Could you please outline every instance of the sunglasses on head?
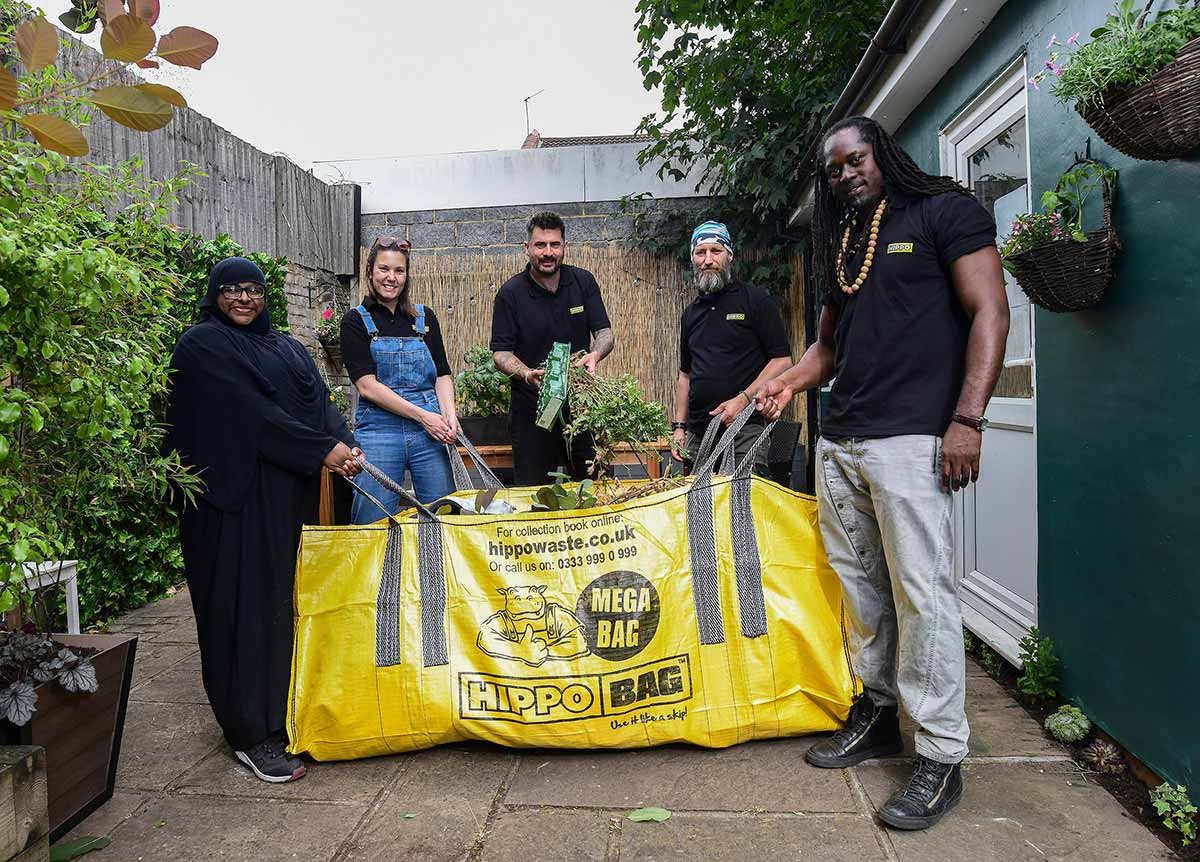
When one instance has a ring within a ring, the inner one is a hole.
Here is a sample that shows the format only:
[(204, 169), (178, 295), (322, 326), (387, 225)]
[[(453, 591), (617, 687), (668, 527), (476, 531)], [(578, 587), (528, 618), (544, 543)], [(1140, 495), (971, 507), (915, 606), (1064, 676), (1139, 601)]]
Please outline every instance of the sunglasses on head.
[(376, 250), (388, 250), (393, 249), (405, 251), (410, 250), (411, 246), (410, 241), (391, 236), (381, 236), (376, 238), (373, 245)]
[(251, 299), (260, 299), (265, 295), (266, 289), (263, 285), (253, 284), (246, 286), (238, 284), (222, 284), (219, 289), (224, 297), (232, 299), (239, 297), (243, 292)]

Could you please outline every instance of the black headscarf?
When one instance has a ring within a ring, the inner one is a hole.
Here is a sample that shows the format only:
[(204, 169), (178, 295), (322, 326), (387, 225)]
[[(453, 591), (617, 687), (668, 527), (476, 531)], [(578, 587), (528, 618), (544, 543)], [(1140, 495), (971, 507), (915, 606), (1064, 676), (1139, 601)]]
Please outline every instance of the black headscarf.
[(172, 357), (171, 390), (167, 414), (169, 428), (166, 447), (179, 450), (184, 461), (200, 469), (206, 488), (203, 498), (224, 511), (238, 511), (256, 476), (265, 422), (275, 429), (296, 424), (295, 450), (266, 452), (271, 461), (289, 466), (310, 465), (313, 471), (320, 469), (322, 457), (338, 441), (327, 432), (330, 408), (327, 389), (311, 357), (297, 341), (273, 329), (266, 307), (249, 325), (238, 325), (222, 312), (217, 302), (221, 285), (249, 281), (266, 285), (260, 267), (244, 258), (229, 258), (218, 263), (210, 273), (208, 292), (200, 304), (201, 320), (182, 335)]

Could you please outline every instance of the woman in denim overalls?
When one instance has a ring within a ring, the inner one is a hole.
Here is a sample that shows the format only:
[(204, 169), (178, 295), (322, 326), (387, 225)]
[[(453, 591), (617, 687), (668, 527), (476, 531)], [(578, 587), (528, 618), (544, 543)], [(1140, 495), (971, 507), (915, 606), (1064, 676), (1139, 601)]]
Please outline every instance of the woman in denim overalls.
[[(367, 258), (368, 286), (373, 302), (369, 308), (364, 304), (348, 312), (340, 328), (343, 355), (360, 396), (355, 416), (355, 434), (364, 452), (383, 472), (400, 482), (406, 469), (411, 473), (414, 494), (423, 502), (431, 502), (455, 490), (446, 443), (454, 443), (459, 427), (454, 405), (453, 382), (447, 365), (441, 374), (434, 360), (435, 353), (445, 366), (445, 351), (433, 312), (409, 300), (409, 243), (384, 237), (373, 243)], [(355, 482), (389, 509), (386, 513), (362, 495), (355, 495), (350, 520), (355, 524), (370, 524), (401, 509), (399, 495), (386, 489), (364, 471)], [(381, 323), (392, 331), (413, 331), (412, 336), (381, 335)], [(362, 342), (362, 326), (370, 340), (370, 359), (366, 360)], [(372, 365), (375, 373), (363, 373)], [(365, 365), (352, 360), (361, 358)]]

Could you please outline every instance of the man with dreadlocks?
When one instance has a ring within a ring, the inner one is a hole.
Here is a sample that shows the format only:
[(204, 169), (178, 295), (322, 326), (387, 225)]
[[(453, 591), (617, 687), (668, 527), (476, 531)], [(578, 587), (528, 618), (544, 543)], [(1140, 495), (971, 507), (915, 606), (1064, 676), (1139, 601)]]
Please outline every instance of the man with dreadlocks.
[(805, 758), (816, 767), (838, 768), (903, 750), (896, 705), (901, 702), (916, 724), (916, 765), (910, 781), (879, 810), (881, 820), (898, 829), (923, 829), (935, 824), (962, 796), (961, 760), (967, 755), (968, 727), (965, 715), (965, 662), (952, 552), (952, 494), (979, 478), (984, 413), (1002, 364), (1010, 318), (992, 217), (952, 178), (926, 175), (876, 121), (856, 116), (833, 125), (823, 137), (813, 225), (814, 273), (825, 289), (818, 338), (798, 363), (763, 387), (757, 402), (768, 418), (776, 417), (794, 394), (834, 379), (818, 452), (818, 511), (825, 548), (850, 604), (855, 665), (865, 692), (852, 708), (846, 728), (811, 747)]

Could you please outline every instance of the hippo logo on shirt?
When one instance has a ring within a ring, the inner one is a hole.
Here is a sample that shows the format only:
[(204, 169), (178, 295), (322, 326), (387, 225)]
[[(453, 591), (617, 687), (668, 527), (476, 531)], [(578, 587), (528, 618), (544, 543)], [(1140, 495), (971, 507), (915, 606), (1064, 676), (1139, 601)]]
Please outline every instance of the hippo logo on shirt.
[(477, 640), (478, 648), (492, 657), (520, 662), (532, 667), (537, 667), (548, 661), (573, 659), (588, 654), (589, 648), (576, 615), (565, 606), (545, 598), (545, 584), (499, 588), (497, 592), (504, 597), (505, 603), (502, 609), (483, 621)]

